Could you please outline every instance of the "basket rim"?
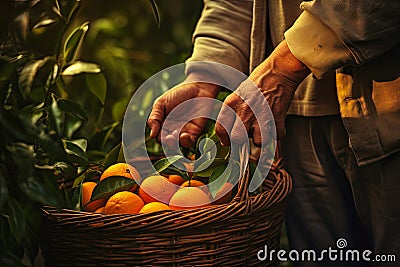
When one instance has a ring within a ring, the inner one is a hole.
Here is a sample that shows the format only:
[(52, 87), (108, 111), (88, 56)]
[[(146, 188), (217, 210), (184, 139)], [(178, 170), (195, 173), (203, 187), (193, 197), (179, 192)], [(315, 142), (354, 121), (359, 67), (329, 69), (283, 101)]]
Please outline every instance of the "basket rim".
[(285, 209), (284, 201), (291, 190), (291, 178), (283, 168), (276, 172), (270, 172), (276, 180), (270, 189), (253, 196), (244, 199), (234, 198), (230, 203), (214, 205), (194, 209), (180, 210), (167, 210), (142, 214), (105, 214), (75, 210), (64, 208), (59, 209), (50, 205), (43, 205), (41, 209), (44, 217), (49, 221), (73, 227), (78, 223), (80, 224), (80, 229), (93, 229), (93, 227), (104, 230), (117, 229), (125, 228), (130, 229), (150, 230), (154, 229), (173, 230), (184, 229), (193, 226), (199, 227), (212, 224), (216, 222), (220, 223), (227, 222), (233, 219), (238, 219), (247, 217), (255, 213), (261, 215), (269, 212), (271, 208), (281, 211)]

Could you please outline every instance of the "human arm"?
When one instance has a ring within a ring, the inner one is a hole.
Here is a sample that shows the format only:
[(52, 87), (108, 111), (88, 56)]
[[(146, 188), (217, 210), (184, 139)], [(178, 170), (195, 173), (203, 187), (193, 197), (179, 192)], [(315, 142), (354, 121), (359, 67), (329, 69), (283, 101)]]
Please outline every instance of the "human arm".
[[(269, 127), (270, 122), (274, 119), (278, 138), (285, 136), (285, 127), (284, 123), (286, 114), (292, 100), (295, 91), (297, 87), (301, 82), (310, 72), (308, 68), (292, 54), (287, 45), (286, 41), (282, 41), (274, 50), (269, 57), (265, 60), (250, 74), (249, 79), (245, 81), (230, 95), (226, 99), (218, 117), (215, 130), (220, 140), (223, 145), (229, 145), (229, 141), (236, 143), (243, 143), (247, 138), (247, 133), (240, 132), (238, 125), (240, 119), (249, 133), (252, 133), (253, 142), (259, 147), (269, 141), (262, 137), (262, 131), (266, 131)], [(274, 118), (270, 117), (270, 112), (266, 109), (262, 98), (265, 98), (272, 112)], [(233, 117), (228, 110), (231, 108), (236, 112), (237, 117)]]
[[(311, 70), (315, 77), (320, 78), (326, 73), (347, 65), (359, 65), (378, 57), (397, 44), (399, 39), (399, 21), (398, 10), (392, 6), (392, 1), (354, 1), (305, 1), (301, 6), (305, 10), (295, 23), (285, 34), (286, 51), (290, 52), (292, 57), (302, 63), (305, 68)], [(283, 137), (285, 133), (284, 124), (285, 114), (289, 106), (296, 87), (302, 79), (298, 76), (294, 79), (290, 78), (294, 73), (282, 63), (284, 75), (272, 77), (270, 70), (276, 67), (268, 63), (277, 55), (276, 50), (249, 77), (262, 92), (270, 106), (275, 120), (278, 137)], [(253, 114), (249, 111), (249, 107), (236, 95), (232, 95), (225, 102), (236, 111), (250, 133), (256, 145), (260, 145), (260, 129), (266, 130), (266, 125), (258, 126)], [(233, 142), (241, 140), (234, 123), (222, 111), (219, 118), (228, 122), (228, 131), (232, 131)], [(238, 95), (245, 95), (247, 102), (252, 103), (258, 100), (251, 99), (252, 95), (243, 91), (254, 89), (243, 84), (237, 90)], [(227, 132), (219, 124), (217, 131), (222, 142), (228, 144)], [(287, 82), (287, 78), (294, 81), (294, 83)], [(282, 46), (278, 46), (279, 54)], [(270, 82), (262, 83), (261, 80)], [(380, 20), (380, 24), (374, 25)]]
[(291, 51), (296, 57), (310, 68), (315, 77), (319, 78), (328, 72), (347, 65), (360, 65), (378, 57), (386, 52), (399, 43), (400, 37), (400, 18), (399, 14), (400, 6), (400, 2), (387, 0), (373, 1), (354, 0), (350, 1), (327, 1), (316, 0), (312, 1), (304, 1), (301, 5), (303, 12), (293, 25), (285, 34), (285, 38)]
[[(214, 98), (219, 91), (219, 87), (212, 83), (217, 78), (223, 76), (215, 67), (212, 71), (202, 68), (203, 64), (190, 64), (195, 62), (208, 61), (222, 63), (230, 66), (242, 72), (247, 72), (248, 67), (249, 47), (249, 40), (251, 24), (252, 8), (252, 1), (209, 1), (204, 1), (204, 8), (193, 35), (193, 52), (191, 57), (186, 61), (188, 62), (186, 70), (187, 76), (185, 83), (167, 92), (156, 100), (148, 120), (148, 124), (151, 129), (151, 138), (156, 138), (161, 141), (160, 134), (160, 130), (168, 114), (177, 106), (185, 101), (198, 97), (207, 97)], [(179, 136), (180, 144), (185, 147), (189, 147), (193, 145), (205, 126), (207, 119), (203, 118), (199, 118), (189, 122), (182, 130)], [(201, 106), (204, 117), (211, 113), (213, 107), (209, 106)], [(171, 135), (166, 136), (166, 139), (176, 139), (171, 130)], [(210, 83), (198, 83), (194, 82), (188, 83), (190, 81), (210, 81)]]

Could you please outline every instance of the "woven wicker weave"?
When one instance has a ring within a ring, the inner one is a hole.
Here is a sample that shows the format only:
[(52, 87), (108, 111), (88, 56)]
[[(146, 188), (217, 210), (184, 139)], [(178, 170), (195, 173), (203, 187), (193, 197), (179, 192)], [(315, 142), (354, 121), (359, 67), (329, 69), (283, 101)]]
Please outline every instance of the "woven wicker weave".
[(247, 188), (249, 176), (247, 171), (245, 177), (240, 180), (237, 194), (230, 204), (217, 205), (195, 210), (167, 211), (146, 214), (132, 215), (108, 215), (68, 210), (58, 210), (50, 206), (43, 207), (44, 221), (42, 249), (47, 267), (64, 266), (169, 266), (273, 266), (275, 262), (259, 261), (256, 253), (267, 245), (269, 249), (278, 249), (282, 224), (285, 210), (285, 199), (291, 188), (291, 178), (281, 167), (278, 162), (273, 164), (270, 172), (263, 185), (263, 192), (255, 196), (249, 197)]

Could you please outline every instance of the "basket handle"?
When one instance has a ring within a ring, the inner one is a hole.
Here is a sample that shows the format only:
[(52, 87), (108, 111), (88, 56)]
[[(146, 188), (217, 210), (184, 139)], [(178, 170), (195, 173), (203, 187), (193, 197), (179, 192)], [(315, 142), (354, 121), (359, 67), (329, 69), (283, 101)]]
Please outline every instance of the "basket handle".
[(239, 154), (240, 164), (240, 171), (239, 173), (243, 176), (239, 178), (238, 189), (237, 193), (234, 199), (234, 201), (244, 201), (249, 198), (249, 194), (248, 189), (250, 176), (249, 173), (249, 163), (247, 159), (250, 157), (249, 150), (248, 146), (244, 145), (242, 145), (237, 153)]
[[(242, 166), (241, 165), (241, 172), (239, 173), (243, 173), (243, 175), (239, 180), (237, 193), (233, 200), (234, 201), (244, 201), (248, 199), (249, 199), (249, 193), (250, 177), (249, 162), (247, 162), (247, 166), (245, 166), (245, 171), (242, 171), (244, 167)], [(271, 169), (275, 169), (279, 170), (277, 172), (282, 169), (282, 160), (281, 152), (279, 148), (281, 145), (279, 141), (278, 140), (276, 147), (276, 149), (274, 159), (270, 166)], [(246, 148), (242, 148), (240, 158), (244, 158), (245, 157), (250, 158), (249, 152), (244, 149)]]

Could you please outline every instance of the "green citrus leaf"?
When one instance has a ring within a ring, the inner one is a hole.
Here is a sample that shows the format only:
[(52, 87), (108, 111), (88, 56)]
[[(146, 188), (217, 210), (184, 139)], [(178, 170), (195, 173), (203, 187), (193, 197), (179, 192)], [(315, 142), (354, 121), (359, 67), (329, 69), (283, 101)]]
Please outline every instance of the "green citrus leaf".
[(91, 199), (90, 201), (94, 201), (105, 197), (109, 197), (117, 192), (129, 190), (132, 186), (136, 184), (135, 180), (121, 176), (111, 176), (101, 181), (97, 184), (93, 190), (92, 194)]
[(90, 91), (99, 99), (102, 104), (104, 104), (106, 98), (107, 86), (107, 82), (105, 77), (102, 73), (98, 73), (96, 74), (87, 74), (86, 77), (86, 82)]
[(75, 188), (79, 186), (80, 186), (80, 184), (86, 180), (90, 179), (101, 174), (99, 170), (89, 169), (77, 177), (75, 179), (72, 187)]
[(87, 32), (89, 28), (89, 22), (85, 22), (80, 26), (75, 29), (69, 36), (66, 41), (64, 45), (64, 61), (68, 63), (74, 60), (79, 52), (81, 46), (83, 42), (83, 39)]
[(228, 180), (230, 176), (231, 172), (231, 168), (226, 168), (226, 166), (218, 166), (212, 173), (212, 174), (209, 179), (208, 188), (211, 195), (213, 199), (217, 193), (221, 188)]
[(36, 29), (47, 26), (56, 22), (56, 20), (51, 18), (46, 18), (48, 19), (45, 19), (41, 21), (40, 21), (36, 24), (33, 26), (33, 29)]
[[(226, 159), (222, 158), (216, 158), (213, 160), (211, 160), (200, 163), (200, 165), (196, 166), (195, 167), (194, 176), (205, 177), (210, 177), (215, 169), (221, 166), (227, 167), (228, 162)], [(202, 170), (200, 171), (195, 171), (197, 170)], [(204, 169), (202, 168), (207, 167)]]
[(73, 115), (77, 118), (81, 120), (86, 121), (88, 120), (88, 115), (84, 108), (78, 103), (67, 99), (58, 99), (57, 101), (58, 107), (59, 109), (69, 113)]
[(84, 164), (88, 164), (88, 159), (85, 152), (86, 148), (85, 142), (83, 141), (87, 141), (85, 139), (71, 140), (62, 139), (63, 146), (65, 151), (68, 155), (70, 160), (71, 160), (76, 163)]
[(25, 66), (22, 70), (19, 76), (18, 83), (19, 88), (23, 96), (24, 96), (28, 95), (32, 88), (33, 84), (33, 83), (38, 72), (50, 59), (50, 57), (45, 57), (47, 58), (32, 61), (25, 65)]
[(82, 183), (80, 183), (79, 186), (76, 187), (73, 193), (72, 200), (72, 208), (75, 210), (81, 211), (83, 210), (82, 203)]
[(216, 168), (215, 169), (211, 175), (209, 179), (209, 185), (208, 183), (209, 190), (213, 198), (214, 198), (217, 193), (225, 183), (229, 181), (233, 183), (234, 184), (236, 184), (239, 178), (240, 171), (240, 167), (239, 163), (235, 161), (230, 164), (231, 165), (225, 166), (220, 166)]
[(174, 166), (170, 166), (164, 170), (163, 173), (168, 174), (175, 174), (180, 176), (186, 180), (190, 180), (190, 178), (187, 173), (188, 172), (183, 171), (180, 169)]
[(176, 162), (185, 157), (181, 155), (176, 155), (174, 156), (173, 156), (165, 158), (158, 160), (155, 164), (154, 162), (154, 167), (158, 173), (160, 173), (162, 172), (170, 166)]
[(158, 27), (160, 27), (160, 15), (157, 4), (156, 4), (155, 0), (149, 0), (152, 7), (153, 12), (154, 16), (155, 19)]
[(59, 136), (62, 136), (62, 131), (64, 123), (64, 114), (58, 105), (58, 102), (54, 100), (51, 104), (50, 107), (49, 112), (52, 119), (53, 125), (54, 128)]
[(101, 67), (98, 65), (94, 63), (85, 62), (81, 61), (76, 61), (64, 69), (61, 74), (65, 76), (78, 75), (76, 74), (87, 73), (100, 73), (101, 71)]

